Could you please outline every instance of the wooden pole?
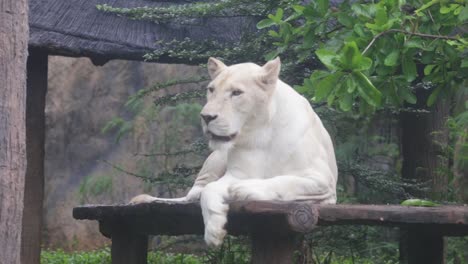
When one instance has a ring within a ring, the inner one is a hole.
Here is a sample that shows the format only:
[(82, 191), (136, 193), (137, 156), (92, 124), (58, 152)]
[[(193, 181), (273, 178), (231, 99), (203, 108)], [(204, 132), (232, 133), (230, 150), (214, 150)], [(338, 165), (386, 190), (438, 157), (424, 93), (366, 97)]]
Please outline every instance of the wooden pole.
[(252, 243), (252, 257), (251, 264), (281, 264), (294, 263), (294, 252), (299, 248), (297, 243), (298, 239), (297, 235), (292, 234), (279, 234), (275, 233), (275, 230), (270, 230), (270, 232), (255, 232), (251, 235)]
[(26, 66), (29, 30), (28, 23), (28, 2), (24, 0), (1, 0), (0, 5), (0, 263), (20, 264), (20, 252), (22, 227), (24, 184), (27, 164), (26, 155), (25, 115), (26, 103)]
[(131, 233), (126, 230), (121, 230), (123, 231), (112, 233), (112, 241), (111, 252), (112, 264), (147, 264), (148, 236)]
[(400, 262), (404, 264), (417, 264), (421, 263), (428, 264), (441, 264), (445, 263), (444, 256), (444, 241), (443, 236), (429, 229), (415, 226), (411, 227), (401, 228), (400, 247)]
[(45, 104), (47, 88), (48, 58), (47, 53), (36, 49), (31, 49), (27, 64), (27, 83), (26, 118), (26, 138), (27, 164), (25, 184), (23, 222), (22, 223), (23, 228), (21, 250), (21, 262), (31, 264), (39, 264), (40, 262), (42, 215), (44, 188), (45, 120)]

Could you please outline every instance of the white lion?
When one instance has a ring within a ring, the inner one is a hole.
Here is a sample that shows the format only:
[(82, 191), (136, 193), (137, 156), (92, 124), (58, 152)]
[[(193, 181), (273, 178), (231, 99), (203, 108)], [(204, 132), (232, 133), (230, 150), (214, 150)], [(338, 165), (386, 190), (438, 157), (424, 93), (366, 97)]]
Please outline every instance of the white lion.
[(208, 70), (212, 80), (207, 87), (207, 102), (201, 112), (203, 130), (208, 137), (210, 147), (213, 151), (204, 164), (192, 188), (186, 197), (175, 199), (158, 198), (147, 195), (139, 195), (132, 199), (131, 203), (151, 202), (157, 200), (168, 201), (192, 201), (200, 199), (205, 226), (205, 242), (211, 246), (219, 246), (226, 235), (225, 226), (230, 201), (249, 200), (273, 200), (277, 201), (310, 200), (319, 203), (336, 204), (337, 167), (332, 141), (321, 121), (305, 98), (279, 79), (279, 75), (281, 64), (279, 58), (268, 62), (262, 67), (252, 63), (245, 63), (227, 66), (217, 59), (210, 58), (208, 62)]

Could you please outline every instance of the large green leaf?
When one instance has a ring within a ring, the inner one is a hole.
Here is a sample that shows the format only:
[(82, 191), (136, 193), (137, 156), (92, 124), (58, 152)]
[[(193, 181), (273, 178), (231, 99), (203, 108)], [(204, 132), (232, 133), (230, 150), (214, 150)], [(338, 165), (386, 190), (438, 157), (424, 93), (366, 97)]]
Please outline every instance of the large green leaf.
[(258, 28), (256, 29), (261, 29), (266, 28), (272, 26), (276, 24), (277, 23), (272, 20), (273, 19), (266, 18), (268, 19), (264, 19), (258, 22), (256, 26)]
[(429, 106), (429, 107), (433, 105), (437, 99), (439, 95), (443, 88), (443, 85), (438, 85), (430, 95), (427, 101), (427, 106)]
[(372, 106), (377, 107), (381, 105), (381, 102), (382, 94), (362, 72), (357, 71), (352, 73), (352, 75), (354, 79), (357, 84), (357, 88), (360, 95), (368, 104)]
[(337, 57), (337, 56), (336, 52), (330, 50), (324, 49), (319, 49), (315, 52), (320, 61), (330, 70), (335, 70), (338, 68), (336, 64), (333, 62)]
[(366, 70), (370, 68), (372, 64), (372, 60), (363, 56), (362, 55), (357, 46), (356, 42), (352, 41), (350, 42), (345, 42), (343, 49), (339, 53), (339, 59), (343, 68), (347, 70), (357, 71), (361, 71)]
[(411, 104), (416, 104), (417, 100), (417, 97), (410, 91), (409, 87), (399, 87), (398, 90), (398, 94), (407, 102)]
[(321, 16), (322, 14), (322, 16), (326, 14), (329, 8), (329, 0), (315, 0), (315, 1), (317, 5), (317, 11), (318, 11)]
[(384, 61), (384, 65), (389, 66), (393, 66), (397, 65), (399, 57), (400, 52), (398, 51), (400, 50), (394, 50), (386, 57)]
[(349, 93), (345, 93), (344, 95), (339, 98), (339, 103), (340, 109), (346, 112), (350, 110), (351, 110), (353, 102), (353, 95)]
[(402, 68), (403, 74), (408, 82), (410, 82), (416, 79), (417, 76), (416, 65), (412, 57), (408, 56), (404, 56), (402, 59)]
[(328, 96), (333, 89), (337, 87), (335, 87), (337, 83), (337, 82), (342, 75), (343, 74), (339, 72), (337, 73), (330, 74), (316, 83), (315, 96), (314, 100), (319, 101), (321, 101)]

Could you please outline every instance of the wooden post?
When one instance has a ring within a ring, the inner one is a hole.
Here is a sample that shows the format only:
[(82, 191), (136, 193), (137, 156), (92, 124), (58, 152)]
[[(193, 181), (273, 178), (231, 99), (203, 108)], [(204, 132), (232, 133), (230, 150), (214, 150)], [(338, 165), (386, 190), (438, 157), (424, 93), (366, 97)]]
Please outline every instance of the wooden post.
[(256, 232), (251, 235), (252, 243), (252, 264), (281, 264), (294, 263), (294, 253), (298, 248), (298, 236), (292, 233), (288, 234), (279, 234), (275, 233), (275, 230), (270, 230), (270, 232)]
[(444, 240), (442, 235), (433, 232), (428, 228), (414, 227), (401, 228), (401, 236), (400, 240), (400, 262), (406, 264), (417, 264), (421, 263), (428, 264), (441, 264), (445, 263), (444, 256)]
[(122, 230), (121, 232), (117, 232), (112, 234), (112, 241), (111, 252), (112, 264), (147, 264), (148, 236), (145, 235), (133, 234), (127, 230)]
[(27, 162), (24, 199), (24, 208), (22, 224), (21, 262), (31, 264), (39, 264), (40, 262), (42, 215), (44, 188), (44, 165), (45, 123), (45, 103), (47, 88), (48, 58), (47, 53), (36, 49), (30, 49), (27, 65), (26, 127), (26, 144)]
[(20, 258), (20, 253), (22, 226), (24, 185), (26, 170), (26, 149), (25, 120), (26, 98), (26, 67), (29, 32), (28, 19), (28, 0), (1, 0), (0, 5), (0, 263), (17, 264), (21, 263)]

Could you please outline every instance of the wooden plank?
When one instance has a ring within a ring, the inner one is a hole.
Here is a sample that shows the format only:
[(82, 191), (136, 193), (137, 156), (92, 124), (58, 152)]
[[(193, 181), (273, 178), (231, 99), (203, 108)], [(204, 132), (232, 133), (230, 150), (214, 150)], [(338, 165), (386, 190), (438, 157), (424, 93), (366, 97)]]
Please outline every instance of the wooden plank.
[(48, 61), (48, 54), (43, 51), (35, 49), (30, 49), (27, 66), (26, 127), (26, 140), (27, 162), (25, 183), (24, 204), (22, 227), (21, 262), (31, 264), (40, 264), (42, 214), (44, 190), (44, 165), (45, 143), (45, 106), (47, 87)]

